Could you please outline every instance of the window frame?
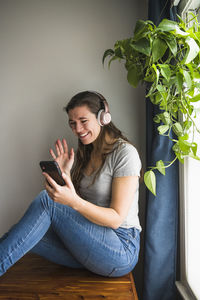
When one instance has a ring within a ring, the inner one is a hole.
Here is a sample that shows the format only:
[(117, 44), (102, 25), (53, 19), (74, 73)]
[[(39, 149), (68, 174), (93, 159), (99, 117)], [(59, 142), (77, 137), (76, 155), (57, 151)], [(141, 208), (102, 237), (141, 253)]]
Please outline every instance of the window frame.
[[(180, 262), (180, 279), (176, 283), (177, 288), (180, 294), (184, 300), (198, 300), (194, 294), (187, 280), (187, 213), (186, 215), (187, 207), (187, 196), (188, 192), (187, 187), (187, 178), (186, 173), (189, 168), (189, 158), (185, 158), (184, 164), (179, 164), (179, 204), (179, 232), (180, 242), (179, 246)], [(178, 7), (178, 12), (182, 19), (187, 19), (187, 13), (192, 11), (195, 13), (200, 6), (200, 0), (175, 0), (173, 4), (177, 3)]]
[(176, 281), (176, 285), (179, 292), (183, 298), (185, 300), (198, 300), (192, 291), (192, 290), (187, 280), (186, 270), (187, 262), (186, 263), (187, 255), (187, 236), (186, 232), (187, 218), (186, 212), (187, 208), (187, 201), (186, 197), (187, 193), (186, 175), (186, 171), (188, 168), (188, 164), (189, 160), (186, 158), (184, 163), (183, 165), (179, 165), (179, 193), (180, 197), (179, 214), (179, 218), (180, 246), (180, 280)]

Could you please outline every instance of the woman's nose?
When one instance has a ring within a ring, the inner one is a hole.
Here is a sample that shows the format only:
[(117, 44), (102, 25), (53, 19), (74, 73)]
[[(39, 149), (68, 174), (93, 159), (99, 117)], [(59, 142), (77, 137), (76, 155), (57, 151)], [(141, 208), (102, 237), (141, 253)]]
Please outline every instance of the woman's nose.
[(81, 132), (81, 131), (83, 127), (81, 123), (77, 123), (76, 126), (76, 131), (77, 133)]

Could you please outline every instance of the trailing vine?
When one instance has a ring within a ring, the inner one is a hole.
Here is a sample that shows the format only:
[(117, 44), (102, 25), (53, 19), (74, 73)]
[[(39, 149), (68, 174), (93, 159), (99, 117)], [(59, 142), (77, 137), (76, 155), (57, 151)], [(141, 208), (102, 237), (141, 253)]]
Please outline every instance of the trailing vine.
[(199, 119), (199, 111), (194, 107), (194, 103), (200, 101), (200, 25), (196, 17), (193, 15), (192, 25), (188, 26), (180, 17), (178, 22), (172, 21), (164, 18), (157, 27), (152, 21), (138, 20), (135, 27), (133, 36), (116, 42), (113, 49), (109, 49), (104, 52), (103, 59), (103, 64), (108, 56), (109, 57), (108, 66), (115, 60), (123, 61), (127, 72), (127, 80), (133, 87), (137, 87), (139, 83), (147, 83), (149, 87), (146, 97), (155, 105), (159, 107), (159, 113), (155, 115), (154, 121), (157, 125), (157, 129), (159, 134), (168, 138), (173, 141), (173, 146), (174, 158), (171, 162), (157, 161), (155, 166), (146, 171), (144, 175), (144, 180), (147, 188), (156, 196), (156, 176), (154, 171), (158, 170), (161, 174), (165, 175), (165, 170), (173, 164), (177, 159), (183, 164), (186, 157), (191, 157), (198, 160), (197, 151), (198, 146), (195, 140), (194, 132), (200, 133), (200, 131), (196, 123), (197, 116)]

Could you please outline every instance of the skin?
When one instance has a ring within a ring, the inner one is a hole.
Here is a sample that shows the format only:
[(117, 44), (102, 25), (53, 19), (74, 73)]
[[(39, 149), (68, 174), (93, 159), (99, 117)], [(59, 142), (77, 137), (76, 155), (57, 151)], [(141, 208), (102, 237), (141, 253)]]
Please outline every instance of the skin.
[[(112, 194), (111, 203), (109, 208), (100, 207), (87, 201), (79, 196), (76, 192), (70, 177), (70, 173), (74, 160), (74, 150), (72, 149), (69, 151), (66, 140), (64, 138), (62, 141), (58, 139), (55, 144), (56, 154), (54, 153), (53, 149), (50, 149), (50, 153), (53, 159), (57, 161), (62, 171), (62, 175), (67, 185), (63, 186), (58, 185), (48, 174), (44, 173), (43, 174), (46, 180), (45, 183), (45, 189), (53, 201), (69, 206), (76, 210), (89, 220), (99, 225), (109, 227), (116, 229), (120, 226), (127, 215), (135, 194), (138, 183), (138, 176), (130, 176), (113, 178), (112, 185)], [(94, 149), (92, 155), (95, 158), (95, 142), (100, 132), (101, 128), (96, 118), (95, 114), (92, 113), (87, 106), (82, 106), (80, 107), (76, 107), (69, 111), (69, 124), (74, 134), (80, 139), (83, 144), (88, 144), (93, 143)], [(89, 162), (87, 169), (88, 173), (90, 170), (90, 166), (93, 162)]]

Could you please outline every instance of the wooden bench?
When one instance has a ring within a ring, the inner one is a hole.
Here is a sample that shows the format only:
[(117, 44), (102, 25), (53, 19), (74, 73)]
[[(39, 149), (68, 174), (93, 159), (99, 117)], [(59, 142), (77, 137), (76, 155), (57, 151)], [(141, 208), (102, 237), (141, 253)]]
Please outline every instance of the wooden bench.
[(34, 254), (27, 254), (4, 274), (4, 275), (0, 277), (0, 299), (7, 300), (58, 300), (62, 299), (75, 300), (85, 299), (95, 300), (99, 299), (116, 300), (138, 300), (132, 273), (118, 278), (108, 278), (94, 274), (86, 270), (78, 269), (70, 269), (50, 262)]

